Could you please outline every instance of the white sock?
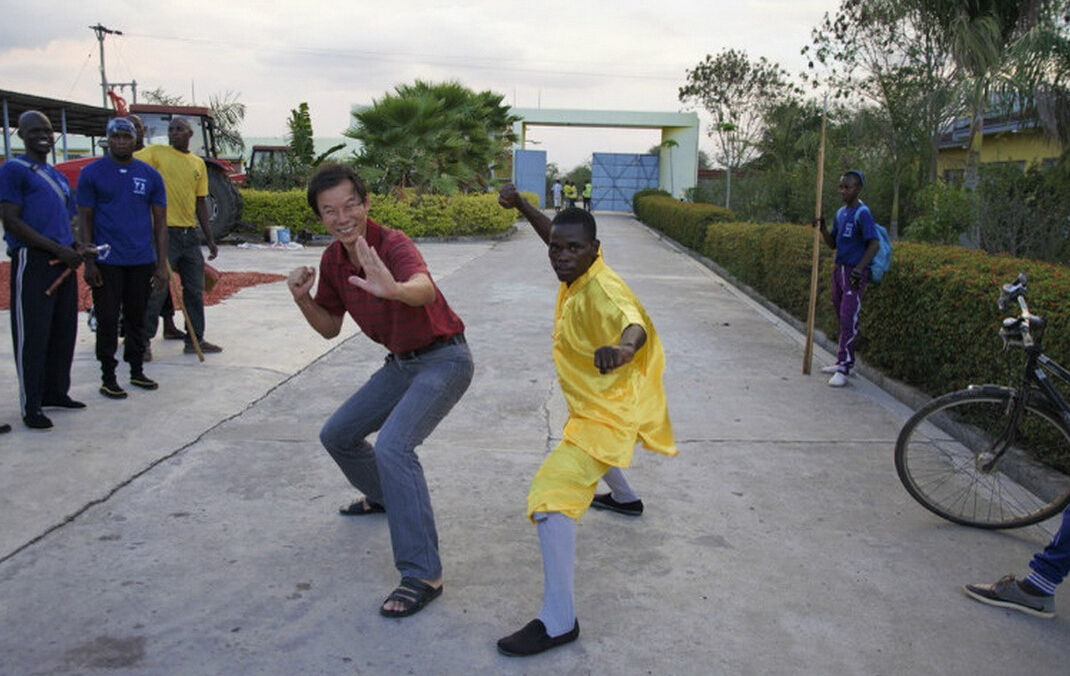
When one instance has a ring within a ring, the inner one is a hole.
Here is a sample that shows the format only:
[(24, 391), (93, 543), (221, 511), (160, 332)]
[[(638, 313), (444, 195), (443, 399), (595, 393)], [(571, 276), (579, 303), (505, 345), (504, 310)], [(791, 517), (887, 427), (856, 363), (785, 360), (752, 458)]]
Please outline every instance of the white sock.
[(537, 512), (533, 515), (537, 524), (544, 569), (544, 603), (537, 617), (543, 622), (550, 637), (555, 637), (573, 630), (576, 620), (573, 601), (576, 526), (574, 520), (560, 513)]

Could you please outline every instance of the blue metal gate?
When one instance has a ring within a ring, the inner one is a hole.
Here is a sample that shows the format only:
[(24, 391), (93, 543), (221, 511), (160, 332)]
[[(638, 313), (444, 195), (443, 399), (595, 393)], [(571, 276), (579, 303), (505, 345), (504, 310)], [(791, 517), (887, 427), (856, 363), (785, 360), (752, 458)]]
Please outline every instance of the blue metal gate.
[(538, 150), (515, 150), (513, 161), (514, 172), (513, 181), (521, 192), (527, 191), (536, 194), (539, 200), (538, 207), (543, 208), (546, 203), (546, 151)]
[(659, 159), (657, 155), (645, 154), (594, 153), (592, 159), (592, 210), (632, 211), (632, 196), (641, 189), (659, 187)]

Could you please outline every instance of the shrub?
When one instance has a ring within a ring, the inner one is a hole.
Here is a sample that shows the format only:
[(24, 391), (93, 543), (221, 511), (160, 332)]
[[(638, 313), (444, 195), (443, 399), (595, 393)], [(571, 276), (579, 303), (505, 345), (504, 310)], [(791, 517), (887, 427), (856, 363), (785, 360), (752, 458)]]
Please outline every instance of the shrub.
[(701, 247), (706, 235), (707, 226), (711, 223), (731, 221), (735, 218), (731, 211), (723, 207), (707, 204), (682, 203), (660, 191), (640, 195), (644, 191), (640, 191), (633, 200), (635, 215), (642, 221), (664, 231), (681, 244), (696, 250)]
[(905, 231), (905, 236), (913, 240), (944, 244), (958, 243), (960, 236), (968, 232), (978, 215), (978, 205), (976, 194), (942, 182), (937, 182), (929, 185), (917, 193), (916, 200), (922, 209), (922, 214), (913, 220)]
[(295, 189), (281, 192), (247, 189), (241, 191), (244, 202), (243, 221), (259, 228), (266, 228), (270, 226), (280, 226), (287, 227), (295, 234), (305, 229), (309, 229), (316, 232), (324, 232), (315, 215), (307, 205), (305, 190)]
[[(440, 195), (422, 195), (400, 192), (387, 195), (371, 194), (369, 216), (375, 221), (392, 228), (402, 230), (412, 237), (445, 237), (471, 235), (486, 235), (504, 232), (516, 222), (516, 211), (503, 209), (497, 204), (497, 195), (485, 193), (448, 197)], [(305, 190), (296, 189), (283, 192), (273, 192), (257, 190), (242, 190), (245, 201), (244, 221), (255, 228), (262, 229), (275, 225), (287, 227), (295, 234), (305, 230), (318, 234), (327, 234), (308, 205)]]
[[(1008, 364), (1019, 369), (1021, 355), (1014, 351), (1005, 358), (998, 332), (1003, 315), (996, 305), (1000, 287), (1024, 271), (1029, 277), (1029, 302), (1031, 310), (1046, 317), (1045, 351), (1059, 362), (1070, 365), (1070, 308), (1064, 301), (1070, 294), (1070, 271), (1064, 266), (954, 247), (897, 241), (893, 264), (881, 283), (869, 286), (865, 297), (858, 350), (868, 363), (889, 376), (935, 396), (974, 383), (1008, 383)], [(810, 226), (713, 222), (707, 225), (704, 241), (694, 249), (803, 323), (808, 313), (813, 234)], [(829, 294), (834, 255), (822, 242), (815, 325), (834, 340), (839, 331)], [(647, 225), (664, 230), (659, 224), (647, 221)]]

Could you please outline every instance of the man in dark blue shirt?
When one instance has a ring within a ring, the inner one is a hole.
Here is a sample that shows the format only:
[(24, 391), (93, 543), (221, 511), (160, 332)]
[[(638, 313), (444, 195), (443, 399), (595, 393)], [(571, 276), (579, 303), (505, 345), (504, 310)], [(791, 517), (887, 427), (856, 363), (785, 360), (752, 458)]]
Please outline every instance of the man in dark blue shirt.
[(54, 129), (46, 115), (38, 111), (26, 111), (19, 117), (17, 134), (23, 141), (26, 153), (0, 165), (0, 219), (3, 223), (8, 253), (12, 259), (10, 288), (12, 337), (20, 390), (20, 406), (24, 423), (31, 429), (50, 429), (54, 424), (42, 411), (42, 407), (84, 408), (84, 404), (69, 398), (70, 374), (77, 333), (77, 278), (70, 273), (52, 289), (66, 269), (75, 270), (82, 264), (82, 257), (72, 229), (75, 205), (67, 180), (46, 162), (54, 146)]
[(839, 191), (844, 204), (836, 213), (832, 230), (828, 231), (823, 217), (814, 221), (828, 245), (836, 250), (835, 264), (831, 292), (839, 323), (839, 347), (836, 364), (822, 370), (832, 374), (828, 384), (834, 387), (844, 387), (855, 361), (854, 354), (858, 331), (861, 302), (869, 277), (869, 265), (879, 250), (879, 239), (872, 213), (858, 198), (864, 184), (864, 175), (858, 170), (849, 170), (840, 178)]
[(108, 155), (85, 167), (78, 179), (77, 193), (82, 241), (110, 249), (104, 263), (87, 258), (84, 276), (91, 288), (97, 316), (96, 355), (102, 370), (101, 394), (112, 399), (123, 399), (128, 395), (117, 383), (115, 354), (118, 341), (118, 325), (121, 311), (125, 338), (123, 359), (130, 365), (130, 384), (149, 390), (157, 389), (157, 383), (144, 375), (143, 368), (145, 345), (144, 316), (152, 288), (166, 288), (168, 282), (167, 255), (166, 191), (162, 176), (151, 166), (133, 157), (136, 140), (135, 124), (125, 118), (114, 118), (107, 125)]

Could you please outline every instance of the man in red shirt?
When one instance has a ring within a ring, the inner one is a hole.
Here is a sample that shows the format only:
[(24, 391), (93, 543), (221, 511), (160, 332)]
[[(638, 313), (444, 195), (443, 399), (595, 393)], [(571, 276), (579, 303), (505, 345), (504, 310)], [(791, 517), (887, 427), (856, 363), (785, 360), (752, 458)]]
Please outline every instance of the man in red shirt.
[[(319, 438), (347, 478), (365, 497), (339, 510), (345, 515), (362, 515), (386, 511), (396, 567), (402, 576), (401, 583), (379, 608), (386, 617), (404, 617), (416, 613), (442, 592), (442, 569), (436, 529), (426, 481), (415, 450), (434, 429), (467, 390), (475, 368), (463, 334), (464, 326), (433, 282), (418, 249), (404, 233), (380, 225), (368, 218), (369, 200), (363, 180), (349, 167), (330, 163), (320, 168), (308, 184), (308, 203), (335, 240), (321, 257), (319, 281), (314, 298), (310, 293), (317, 277), (315, 268), (299, 267), (289, 274), (288, 287), (309, 325), (328, 340), (339, 334), (346, 312), (356, 321), (365, 335), (389, 349), (384, 365), (326, 421)], [(365, 437), (378, 431), (374, 448)]]

